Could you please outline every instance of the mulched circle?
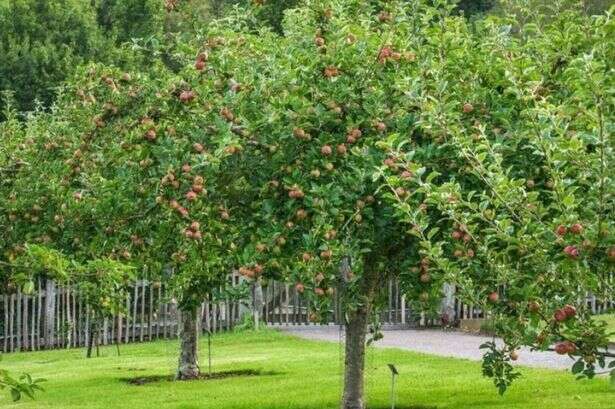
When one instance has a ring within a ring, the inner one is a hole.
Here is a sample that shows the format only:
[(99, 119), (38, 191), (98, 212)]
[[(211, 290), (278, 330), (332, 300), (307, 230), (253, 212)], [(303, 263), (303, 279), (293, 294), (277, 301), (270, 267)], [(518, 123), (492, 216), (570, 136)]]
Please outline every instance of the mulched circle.
[[(201, 374), (197, 380), (203, 380), (201, 381), (222, 379), (236, 377), (265, 376), (278, 375), (282, 374), (278, 372), (249, 369), (243, 370), (235, 370), (216, 372), (211, 374), (205, 373)], [(150, 375), (148, 376), (143, 376), (124, 378), (120, 378), (120, 381), (127, 383), (131, 385), (139, 386), (153, 383), (166, 382), (171, 382), (175, 380), (174, 375)], [(413, 408), (406, 408), (409, 409), (415, 409)]]

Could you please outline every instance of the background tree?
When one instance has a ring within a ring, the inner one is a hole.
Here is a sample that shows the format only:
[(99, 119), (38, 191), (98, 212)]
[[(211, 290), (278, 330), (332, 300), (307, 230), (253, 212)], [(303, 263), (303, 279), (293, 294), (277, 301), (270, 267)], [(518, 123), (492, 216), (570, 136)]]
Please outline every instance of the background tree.
[[(124, 273), (110, 264), (92, 265), (99, 259), (133, 264), (146, 273), (145, 278), (160, 277), (163, 271), (181, 310), (181, 346), (178, 379), (189, 379), (199, 376), (197, 353), (197, 308), (212, 291), (226, 284), (228, 274), (244, 260), (239, 244), (253, 228), (251, 198), (255, 191), (250, 182), (250, 155), (243, 152), (257, 149), (250, 144), (248, 130), (241, 125), (241, 109), (256, 109), (251, 103), (249, 82), (258, 71), (255, 56), (263, 50), (248, 51), (256, 36), (238, 35), (225, 48), (216, 31), (235, 29), (214, 27), (195, 46), (185, 44), (179, 57), (184, 67), (177, 75), (162, 64), (150, 68), (153, 76), (125, 73), (106, 66), (92, 66), (82, 71), (49, 113), (41, 113), (24, 124), (10, 122), (22, 134), (18, 152), (20, 167), (6, 187), (6, 201), (0, 205), (0, 211), (9, 225), (6, 246), (11, 254), (20, 252), (28, 242), (44, 243), (62, 250), (81, 264), (79, 284), (94, 303), (106, 298), (104, 283), (115, 283), (112, 272)], [(250, 265), (252, 277), (260, 274), (256, 265)], [(107, 274), (93, 274), (106, 266), (110, 268)]]
[(12, 0), (0, 2), (0, 51), (3, 57), (0, 63), (0, 90), (11, 90), (15, 92), (16, 107), (19, 111), (35, 109), (37, 99), (46, 106), (51, 102), (56, 92), (55, 88), (59, 86), (69, 72), (73, 72), (73, 68), (94, 56), (103, 59), (113, 49), (102, 36), (98, 28), (93, 11), (88, 2), (69, 0)]
[(98, 24), (102, 29), (105, 35), (114, 38), (117, 43), (129, 42), (135, 38), (146, 38), (152, 36), (156, 36), (160, 37), (162, 33), (165, 13), (160, 1), (148, 0), (127, 0), (123, 1), (113, 0), (100, 0), (91, 2), (96, 11), (96, 19)]

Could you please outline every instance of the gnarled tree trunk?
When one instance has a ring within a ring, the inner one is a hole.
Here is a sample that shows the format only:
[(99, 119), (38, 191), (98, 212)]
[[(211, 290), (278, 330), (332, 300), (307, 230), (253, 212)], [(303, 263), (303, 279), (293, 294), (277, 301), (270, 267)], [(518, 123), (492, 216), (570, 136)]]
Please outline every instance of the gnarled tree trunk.
[(198, 378), (200, 371), (198, 363), (198, 338), (197, 315), (197, 308), (181, 309), (180, 338), (180, 353), (176, 380), (188, 380)]

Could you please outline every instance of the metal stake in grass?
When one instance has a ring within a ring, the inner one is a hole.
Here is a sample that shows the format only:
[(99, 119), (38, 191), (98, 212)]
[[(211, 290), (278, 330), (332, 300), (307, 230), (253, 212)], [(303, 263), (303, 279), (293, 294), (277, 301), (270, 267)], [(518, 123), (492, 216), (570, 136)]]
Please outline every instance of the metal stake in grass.
[(388, 366), (391, 371), (392, 376), (391, 393), (391, 409), (395, 409), (396, 402), (395, 387), (395, 382), (396, 378), (399, 374), (394, 364), (388, 364)]

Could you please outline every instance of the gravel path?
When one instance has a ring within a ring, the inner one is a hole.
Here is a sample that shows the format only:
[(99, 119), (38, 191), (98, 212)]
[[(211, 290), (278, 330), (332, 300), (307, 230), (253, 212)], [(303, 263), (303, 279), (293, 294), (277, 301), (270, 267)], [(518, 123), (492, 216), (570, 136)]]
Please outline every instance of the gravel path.
[[(482, 360), (482, 351), (478, 348), (483, 342), (492, 341), (491, 337), (472, 335), (454, 331), (447, 332), (438, 330), (383, 330), (384, 338), (376, 343), (376, 347), (385, 348), (396, 348), (436, 355), (474, 360)], [(574, 362), (567, 356), (561, 356), (551, 352), (533, 352), (525, 348), (520, 351), (520, 357), (516, 364), (525, 366), (554, 369), (570, 369)], [(335, 326), (291, 327), (280, 326), (279, 329), (302, 338), (339, 342), (339, 327)]]

